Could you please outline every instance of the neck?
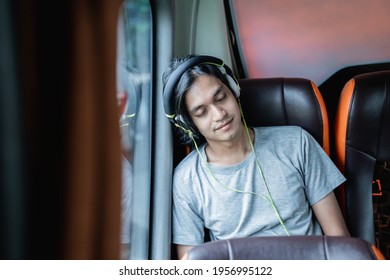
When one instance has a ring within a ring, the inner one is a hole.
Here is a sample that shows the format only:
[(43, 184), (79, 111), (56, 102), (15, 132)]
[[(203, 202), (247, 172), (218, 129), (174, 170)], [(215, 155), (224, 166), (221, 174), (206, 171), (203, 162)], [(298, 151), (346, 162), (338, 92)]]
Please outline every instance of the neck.
[[(210, 163), (222, 166), (229, 166), (240, 162), (246, 158), (250, 154), (251, 150), (251, 145), (250, 145), (247, 132), (244, 126), (243, 126), (240, 132), (234, 140), (223, 142), (214, 143), (209, 141), (205, 149), (207, 160)], [(252, 129), (248, 128), (252, 143), (254, 142), (254, 133)]]

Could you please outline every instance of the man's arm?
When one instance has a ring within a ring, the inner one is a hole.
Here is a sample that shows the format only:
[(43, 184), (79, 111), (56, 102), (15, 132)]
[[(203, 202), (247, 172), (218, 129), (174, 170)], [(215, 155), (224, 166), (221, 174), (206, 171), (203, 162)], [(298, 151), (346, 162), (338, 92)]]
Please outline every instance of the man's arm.
[(193, 246), (183, 245), (177, 245), (177, 249), (178, 259), (185, 259), (186, 253), (188, 251), (193, 248)]
[(318, 202), (312, 206), (315, 215), (325, 235), (332, 236), (350, 236), (343, 217), (338, 203), (333, 191), (328, 195)]

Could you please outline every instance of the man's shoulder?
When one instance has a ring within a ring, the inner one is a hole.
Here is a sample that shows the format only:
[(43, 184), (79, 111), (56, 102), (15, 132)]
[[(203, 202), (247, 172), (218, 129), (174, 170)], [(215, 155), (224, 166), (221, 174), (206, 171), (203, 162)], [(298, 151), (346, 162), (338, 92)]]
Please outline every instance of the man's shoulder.
[(263, 135), (266, 134), (274, 136), (277, 135), (300, 135), (304, 129), (298, 126), (292, 125), (283, 125), (279, 126), (269, 126), (255, 127), (255, 132)]
[[(176, 167), (175, 169), (175, 173), (180, 172), (191, 170), (192, 169), (188, 167), (194, 167), (197, 163), (199, 159), (199, 155), (195, 148), (189, 154), (184, 157)], [(200, 152), (203, 148), (203, 146), (199, 147)]]
[(255, 130), (255, 136), (259, 140), (255, 142), (255, 146), (259, 147), (259, 145), (264, 148), (269, 148), (276, 149), (274, 148), (283, 149), (287, 147), (293, 148), (291, 147), (298, 145), (302, 142), (302, 137), (305, 133), (305, 130), (298, 126), (286, 125), (284, 126), (278, 126), (256, 127)]

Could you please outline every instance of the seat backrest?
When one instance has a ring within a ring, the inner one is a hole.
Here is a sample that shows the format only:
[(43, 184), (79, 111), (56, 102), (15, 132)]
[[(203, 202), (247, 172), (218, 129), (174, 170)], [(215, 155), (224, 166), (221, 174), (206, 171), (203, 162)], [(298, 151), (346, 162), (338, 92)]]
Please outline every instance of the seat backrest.
[[(375, 240), (373, 193), (373, 182), (375, 170), (378, 163), (390, 161), (390, 71), (379, 71), (355, 76), (345, 85), (341, 94), (335, 124), (336, 156), (337, 165), (344, 174), (347, 180), (343, 187), (345, 199), (345, 214), (346, 222), (352, 236), (359, 237), (374, 244)], [(389, 214), (389, 208), (387, 204), (387, 231), (389, 236), (390, 230), (389, 225), (390, 219)]]
[(366, 241), (356, 238), (351, 237), (309, 236), (270, 236), (268, 237), (250, 237), (216, 241), (203, 244), (193, 248), (187, 252), (186, 258), (190, 260), (343, 260), (368, 260), (385, 259), (377, 248)]
[(243, 79), (239, 81), (241, 90), (240, 100), (246, 121), (250, 126), (265, 126), (294, 125), (302, 127), (312, 135), (329, 155), (329, 128), (327, 111), (322, 97), (317, 87), (312, 81), (302, 78), (260, 78), (256, 79)]

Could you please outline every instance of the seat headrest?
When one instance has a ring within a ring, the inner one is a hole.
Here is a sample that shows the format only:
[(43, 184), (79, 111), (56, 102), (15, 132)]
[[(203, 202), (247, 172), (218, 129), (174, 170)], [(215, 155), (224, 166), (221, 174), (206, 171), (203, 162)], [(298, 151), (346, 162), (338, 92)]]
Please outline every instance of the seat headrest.
[(249, 126), (264, 126), (295, 125), (300, 126), (310, 133), (329, 155), (329, 129), (327, 111), (322, 96), (317, 87), (312, 81), (302, 78), (260, 78), (258, 79), (243, 79), (239, 81), (241, 90), (241, 95), (240, 99), (244, 115)]

